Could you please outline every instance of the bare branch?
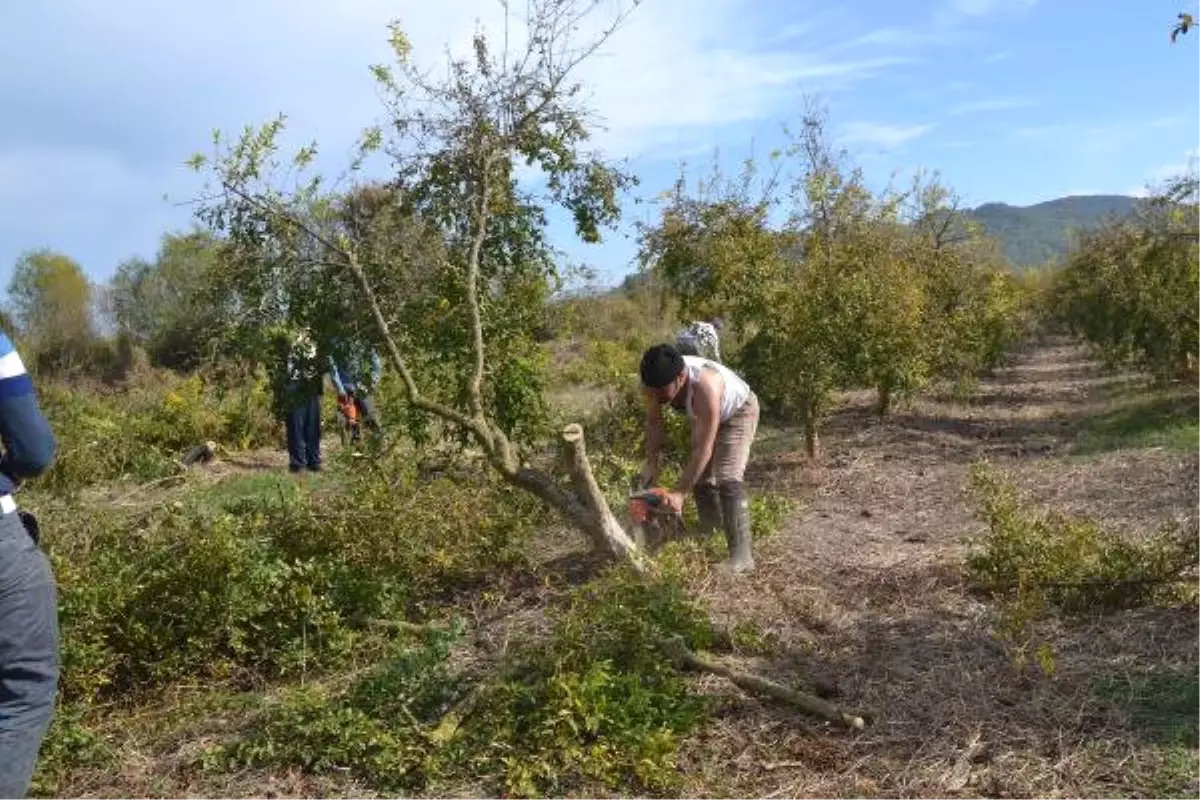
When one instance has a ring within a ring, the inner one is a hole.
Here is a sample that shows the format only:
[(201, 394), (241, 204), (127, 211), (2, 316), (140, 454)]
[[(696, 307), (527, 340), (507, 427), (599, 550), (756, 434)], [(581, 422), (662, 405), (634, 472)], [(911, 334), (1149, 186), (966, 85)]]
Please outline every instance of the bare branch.
[(483, 421), (481, 390), (485, 364), (485, 355), (478, 286), (478, 279), (482, 246), (487, 235), (489, 219), (490, 175), (494, 156), (490, 152), (482, 157), (478, 207), (476, 211), (475, 229), (467, 267), (467, 299), (470, 322), (472, 329), (472, 345), (474, 353), (474, 366), (468, 389), (468, 398), (470, 413), (477, 420)]
[(259, 197), (246, 192), (228, 181), (222, 181), (225, 190), (256, 207), (291, 225), (321, 244), (334, 253), (348, 258), (348, 253), (336, 243), (299, 219), (296, 215), (279, 208)]
[(427, 399), (419, 393), (413, 376), (400, 352), (379, 304), (370, 282), (356, 256), (351, 252), (343, 266), (349, 269), (358, 283), (394, 366), (401, 375), (409, 400), (414, 406), (475, 432), (476, 423), (453, 409)]

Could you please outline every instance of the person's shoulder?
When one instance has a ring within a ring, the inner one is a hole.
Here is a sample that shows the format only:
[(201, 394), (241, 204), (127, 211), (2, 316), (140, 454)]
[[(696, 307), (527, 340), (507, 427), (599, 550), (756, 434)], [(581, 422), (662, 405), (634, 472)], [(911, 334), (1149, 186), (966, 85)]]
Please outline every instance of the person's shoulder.
[(0, 379), (26, 374), (26, 370), (13, 342), (6, 334), (0, 331)]
[(0, 331), (0, 396), (12, 396), (29, 392), (32, 388), (32, 383), (24, 364), (11, 339), (5, 334)]
[(700, 368), (697, 376), (699, 384), (707, 389), (715, 391), (720, 391), (724, 383), (724, 378), (718, 363), (707, 359), (699, 359), (700, 363)]

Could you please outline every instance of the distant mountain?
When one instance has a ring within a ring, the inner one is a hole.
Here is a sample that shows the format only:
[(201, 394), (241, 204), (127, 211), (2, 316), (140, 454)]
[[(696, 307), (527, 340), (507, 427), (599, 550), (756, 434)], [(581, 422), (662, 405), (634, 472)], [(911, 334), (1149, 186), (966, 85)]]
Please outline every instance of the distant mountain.
[(1052, 258), (1060, 258), (1068, 251), (1071, 231), (1096, 227), (1111, 218), (1128, 216), (1133, 211), (1138, 201), (1133, 197), (1118, 195), (1080, 195), (1066, 197), (1022, 207), (999, 203), (988, 203), (966, 212), (967, 216), (980, 224), (986, 232), (999, 239), (1004, 253), (1013, 264), (1019, 267), (1039, 266)]

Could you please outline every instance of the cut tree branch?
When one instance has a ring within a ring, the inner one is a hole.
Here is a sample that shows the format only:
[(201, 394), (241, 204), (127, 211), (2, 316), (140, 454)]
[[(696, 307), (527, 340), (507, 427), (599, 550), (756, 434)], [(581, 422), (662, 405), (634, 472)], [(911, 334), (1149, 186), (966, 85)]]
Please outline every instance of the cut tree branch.
[(731, 669), (688, 649), (679, 636), (661, 641), (660, 645), (671, 659), (679, 665), (721, 676), (748, 693), (768, 696), (796, 707), (803, 711), (854, 730), (862, 730), (867, 722), (862, 716), (842, 711), (834, 705), (815, 696), (795, 690), (757, 675)]

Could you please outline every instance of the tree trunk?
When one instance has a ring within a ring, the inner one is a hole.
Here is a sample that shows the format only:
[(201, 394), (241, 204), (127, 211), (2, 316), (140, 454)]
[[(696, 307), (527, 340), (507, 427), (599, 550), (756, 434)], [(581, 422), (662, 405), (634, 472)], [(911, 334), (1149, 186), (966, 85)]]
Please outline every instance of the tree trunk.
[(559, 512), (571, 523), (587, 535), (595, 549), (631, 564), (639, 574), (650, 575), (656, 572), (653, 562), (630, 537), (612, 512), (596, 480), (587, 456), (583, 430), (579, 424), (571, 423), (562, 430), (564, 465), (571, 481), (573, 492), (565, 490), (549, 475), (538, 470), (523, 468), (515, 470), (501, 469), (501, 473), (513, 484), (535, 495)]
[(812, 459), (816, 457), (819, 444), (818, 439), (816, 414), (812, 402), (806, 399), (801, 401), (801, 413), (803, 428), (805, 451), (808, 458)]
[(582, 526), (592, 539), (595, 547), (605, 550), (617, 558), (630, 561), (639, 572), (646, 573), (651, 567), (651, 563), (643, 552), (625, 531), (612, 512), (594, 476), (586, 451), (582, 426), (572, 422), (564, 428), (561, 434), (564, 444), (564, 461), (576, 494), (585, 507), (588, 514), (587, 522)]
[(887, 415), (891, 409), (892, 401), (892, 387), (890, 381), (883, 381), (878, 387), (878, 400), (877, 411), (878, 415), (882, 417)]

